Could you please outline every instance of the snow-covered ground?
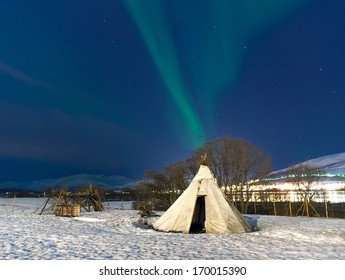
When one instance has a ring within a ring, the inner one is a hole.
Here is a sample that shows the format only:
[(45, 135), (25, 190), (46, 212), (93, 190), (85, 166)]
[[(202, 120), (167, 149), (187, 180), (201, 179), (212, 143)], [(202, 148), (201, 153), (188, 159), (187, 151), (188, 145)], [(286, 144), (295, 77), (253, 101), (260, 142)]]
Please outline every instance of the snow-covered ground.
[(86, 212), (82, 211), (80, 217), (76, 218), (59, 217), (48, 214), (39, 215), (32, 212), (45, 201), (32, 198), (17, 198), (13, 207), (13, 199), (0, 198), (0, 260), (30, 260), (34, 259), (43, 260), (57, 259), (68, 260), (105, 260), (109, 259), (122, 260), (132, 259), (137, 260), (153, 260), (184, 259), (188, 260), (203, 259), (236, 259), (241, 260), (288, 259), (292, 260), (311, 259), (318, 259), (329, 260), (338, 259), (345, 260), (345, 219), (331, 219), (296, 217), (250, 216), (253, 220), (257, 220), (260, 230), (252, 233), (219, 235), (215, 234), (191, 234), (169, 233), (159, 232), (144, 226), (136, 210), (121, 210), (116, 208), (128, 207), (128, 205), (105, 203), (106, 212)]

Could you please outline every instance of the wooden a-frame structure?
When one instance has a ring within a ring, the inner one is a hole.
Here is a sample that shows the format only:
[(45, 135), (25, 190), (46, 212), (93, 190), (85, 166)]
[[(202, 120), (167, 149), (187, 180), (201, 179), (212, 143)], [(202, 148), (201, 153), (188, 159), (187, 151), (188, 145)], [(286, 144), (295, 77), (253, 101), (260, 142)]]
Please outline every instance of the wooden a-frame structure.
[[(35, 213), (40, 210), (39, 215), (40, 215), (46, 211), (52, 210), (54, 214), (58, 214), (59, 208), (63, 205), (78, 205), (82, 208), (89, 212), (91, 211), (91, 205), (93, 210), (99, 212), (104, 211), (104, 207), (101, 200), (98, 190), (91, 185), (85, 191), (81, 192), (73, 192), (62, 189), (59, 191), (52, 192), (47, 195), (47, 200), (41, 206), (36, 209)], [(49, 204), (52, 199), (53, 203)]]

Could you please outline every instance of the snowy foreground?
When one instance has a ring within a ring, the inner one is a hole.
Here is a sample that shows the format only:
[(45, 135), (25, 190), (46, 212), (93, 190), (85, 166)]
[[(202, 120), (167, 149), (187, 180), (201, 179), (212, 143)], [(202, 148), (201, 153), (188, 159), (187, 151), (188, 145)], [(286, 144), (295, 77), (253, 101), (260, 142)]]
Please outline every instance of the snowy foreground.
[(105, 260), (109, 259), (120, 260), (167, 260), (226, 259), (249, 260), (281, 259), (300, 260), (305, 259), (314, 260), (319, 259), (326, 260), (345, 259), (345, 219), (329, 219), (296, 217), (250, 216), (253, 220), (258, 219), (257, 223), (260, 230), (255, 232), (242, 234), (191, 234), (169, 233), (159, 232), (145, 226), (141, 221), (137, 211), (115, 209), (115, 204), (106, 204), (106, 212), (86, 212), (82, 211), (80, 217), (76, 218), (59, 217), (49, 214), (38, 215), (33, 213), (37, 207), (45, 201), (43, 200), (25, 198), (21, 199), (17, 198), (13, 208), (13, 199), (0, 198), (0, 260), (58, 260)]

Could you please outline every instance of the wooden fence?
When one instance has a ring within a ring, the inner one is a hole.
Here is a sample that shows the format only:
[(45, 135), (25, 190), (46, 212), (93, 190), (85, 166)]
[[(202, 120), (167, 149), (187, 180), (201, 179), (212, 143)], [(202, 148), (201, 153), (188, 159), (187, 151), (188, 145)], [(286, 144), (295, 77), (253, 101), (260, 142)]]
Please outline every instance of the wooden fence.
[(246, 205), (244, 213), (249, 214), (256, 214), (284, 216), (299, 216), (320, 217), (345, 218), (345, 190), (331, 190), (333, 191), (320, 190), (314, 191), (308, 195), (312, 199), (305, 199), (305, 195), (294, 190), (261, 190), (259, 191), (251, 191), (249, 195), (246, 193), (237, 193), (232, 195), (231, 200), (239, 210), (244, 209), (243, 204)]

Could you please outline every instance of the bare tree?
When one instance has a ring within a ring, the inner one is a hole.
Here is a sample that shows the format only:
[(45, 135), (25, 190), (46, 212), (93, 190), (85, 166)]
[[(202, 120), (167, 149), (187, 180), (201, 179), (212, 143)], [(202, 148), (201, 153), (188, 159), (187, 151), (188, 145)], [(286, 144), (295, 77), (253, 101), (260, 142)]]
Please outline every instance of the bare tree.
[(236, 161), (234, 170), (236, 171), (236, 181), (235, 187), (237, 192), (237, 196), (240, 201), (241, 211), (246, 214), (248, 208), (249, 202), (252, 195), (252, 186), (255, 180), (260, 178), (267, 174), (271, 171), (271, 158), (268, 156), (264, 156), (262, 150), (255, 146), (247, 142), (243, 141), (237, 141), (236, 144), (235, 153), (235, 157)]
[(190, 180), (189, 179), (188, 169), (187, 165), (185, 161), (179, 161), (169, 165), (162, 169), (168, 183), (166, 187), (166, 189), (169, 193), (170, 206), (178, 197), (188, 186)]
[(135, 194), (136, 192), (136, 201), (134, 204), (134, 209), (139, 209), (143, 208), (151, 210), (155, 208), (156, 200), (162, 191), (165, 185), (163, 177), (157, 172), (152, 170), (145, 171), (144, 179), (139, 182), (136, 187)]
[(183, 190), (187, 188), (188, 184), (188, 171), (186, 162), (180, 161), (171, 164), (165, 167), (160, 171), (156, 171), (150, 170), (145, 172), (145, 179), (138, 185), (137, 189), (138, 193), (141, 193), (140, 201), (145, 203), (150, 208), (158, 210), (166, 210), (176, 200)]
[(244, 140), (224, 137), (205, 143), (201, 148), (197, 149), (188, 161), (192, 173), (195, 174), (197, 169), (196, 163), (200, 156), (207, 153), (206, 163), (210, 168), (217, 180), (218, 185), (228, 188), (228, 196), (231, 201), (240, 201), (241, 209), (242, 212), (246, 212), (251, 194), (252, 181), (269, 173), (271, 169), (271, 160), (269, 156), (265, 156), (261, 150), (257, 147)]
[(311, 203), (316, 193), (315, 186), (317, 186), (319, 182), (320, 176), (324, 171), (323, 169), (317, 168), (307, 164), (300, 164), (289, 168), (287, 171), (287, 182), (288, 182), (295, 187), (299, 195), (301, 195), (303, 202), (296, 215), (302, 210), (302, 217), (305, 213), (308, 218), (310, 215), (310, 208), (318, 216), (320, 216), (316, 210)]

